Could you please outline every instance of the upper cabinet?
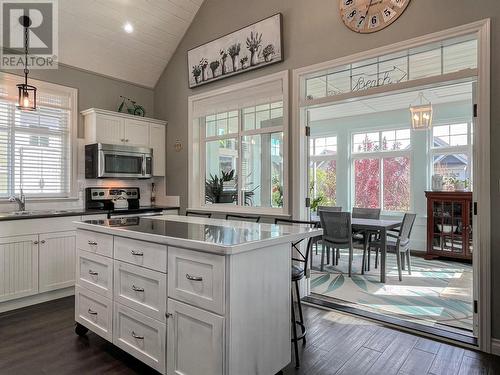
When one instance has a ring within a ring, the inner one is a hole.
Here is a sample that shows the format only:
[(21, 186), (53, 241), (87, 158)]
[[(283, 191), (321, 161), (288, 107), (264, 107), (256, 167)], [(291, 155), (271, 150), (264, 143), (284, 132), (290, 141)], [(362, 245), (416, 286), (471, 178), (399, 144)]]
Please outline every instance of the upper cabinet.
[(81, 112), (84, 118), (85, 136), (86, 144), (99, 143), (134, 146), (139, 147), (147, 147), (153, 149), (153, 176), (165, 176), (165, 163), (166, 153), (165, 149), (166, 135), (166, 122), (160, 120), (104, 110), (92, 108)]

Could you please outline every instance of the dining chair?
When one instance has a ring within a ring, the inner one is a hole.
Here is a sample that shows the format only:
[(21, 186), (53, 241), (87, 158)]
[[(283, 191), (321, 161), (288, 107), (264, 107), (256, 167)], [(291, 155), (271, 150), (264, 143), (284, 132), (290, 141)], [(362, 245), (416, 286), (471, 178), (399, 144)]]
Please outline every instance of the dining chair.
[[(399, 281), (402, 281), (402, 264), (404, 260), (405, 256), (408, 268), (408, 274), (411, 275), (411, 265), (410, 242), (410, 238), (413, 226), (416, 218), (416, 214), (409, 213), (405, 213), (398, 234), (391, 233), (387, 233), (387, 238), (386, 242), (387, 252), (394, 253), (396, 254)], [(370, 247), (375, 247), (379, 249), (381, 248), (381, 241), (377, 240), (369, 244)]]
[(323, 230), (322, 243), (323, 250), (321, 257), (321, 272), (324, 268), (324, 256), (325, 254), (324, 247), (326, 247), (328, 253), (330, 248), (334, 250), (336, 264), (338, 264), (339, 250), (347, 248), (349, 251), (348, 273), (350, 278), (352, 271), (353, 243), (352, 235), (351, 212), (346, 212), (320, 211), (320, 222)]
[[(343, 211), (341, 206), (318, 206), (317, 209), (317, 215), (319, 216), (320, 211), (339, 212)], [(327, 251), (327, 264), (331, 263), (330, 262), (330, 253), (331, 252)], [(318, 240), (316, 243), (316, 256), (318, 253), (318, 245), (321, 241), (322, 240)], [(338, 258), (335, 258), (335, 262), (338, 262)], [(324, 251), (324, 246), (323, 249)]]
[(261, 218), (260, 216), (248, 216), (232, 214), (227, 214), (226, 216), (226, 220), (243, 221), (245, 221), (259, 223), (259, 222)]
[[(298, 310), (299, 316), (299, 320), (296, 320), (295, 313), (295, 308), (293, 304), (293, 289), (292, 292), (292, 307), (291, 309), (292, 331), (293, 336), (291, 340), (294, 344), (296, 368), (300, 368), (300, 361), (298, 349), (298, 342), (302, 340), (304, 346), (306, 343), (306, 329), (302, 309), (299, 285), (299, 281), (303, 279), (306, 273), (308, 260), (311, 255), (312, 244), (317, 237), (309, 237), (305, 251), (300, 249), (299, 244), (305, 239), (301, 239), (291, 244), (293, 253), (291, 259), (297, 263), (292, 264), (291, 275), (291, 279), (295, 286)], [(275, 218), (275, 224), (280, 225), (307, 225), (313, 228), (319, 228), (319, 223), (312, 221), (306, 221), (283, 219)], [(297, 324), (301, 330), (301, 334), (297, 336)]]
[(342, 207), (338, 206), (319, 206), (318, 205), (317, 210), (319, 214), (319, 211), (339, 212), (343, 211), (342, 210)]
[(199, 212), (186, 210), (186, 212), (185, 216), (202, 217), (211, 218), (212, 214), (213, 213)]
[[(363, 245), (362, 270), (362, 275), (366, 271), (370, 271), (371, 255), (371, 250), (369, 246), (369, 242), (375, 239), (378, 235), (378, 231), (358, 231), (353, 234), (353, 243), (359, 245)], [(366, 208), (354, 207), (352, 213), (352, 218), (370, 219), (380, 220), (381, 208)], [(375, 269), (378, 265), (378, 254), (379, 252), (377, 248), (376, 253), (376, 260)]]

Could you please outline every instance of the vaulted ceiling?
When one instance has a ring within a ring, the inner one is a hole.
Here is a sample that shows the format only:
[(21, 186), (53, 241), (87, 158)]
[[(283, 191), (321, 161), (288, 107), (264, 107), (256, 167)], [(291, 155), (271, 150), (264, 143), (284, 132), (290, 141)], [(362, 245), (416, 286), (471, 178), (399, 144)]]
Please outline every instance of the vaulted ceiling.
[[(195, 16), (203, 0), (65, 0), (59, 2), (59, 59), (61, 63), (149, 87), (154, 87), (156, 83)], [(128, 21), (133, 27), (133, 32), (125, 33), (124, 26)]]

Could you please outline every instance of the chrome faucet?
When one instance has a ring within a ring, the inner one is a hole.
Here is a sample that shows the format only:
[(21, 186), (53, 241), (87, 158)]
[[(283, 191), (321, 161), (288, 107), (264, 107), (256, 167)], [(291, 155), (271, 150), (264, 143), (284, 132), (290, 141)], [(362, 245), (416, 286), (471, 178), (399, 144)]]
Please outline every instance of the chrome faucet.
[(26, 200), (26, 196), (24, 194), (22, 189), (21, 188), (19, 197), (14, 196), (14, 195), (9, 198), (9, 201), (12, 202), (16, 202), (18, 205), (18, 210), (21, 211), (25, 211)]

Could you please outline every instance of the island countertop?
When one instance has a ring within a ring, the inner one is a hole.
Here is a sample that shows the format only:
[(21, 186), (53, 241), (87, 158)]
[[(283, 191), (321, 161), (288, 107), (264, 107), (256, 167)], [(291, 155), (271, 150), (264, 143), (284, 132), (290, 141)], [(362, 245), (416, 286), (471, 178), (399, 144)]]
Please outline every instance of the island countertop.
[(254, 223), (238, 221), (169, 215), (149, 217), (131, 217), (120, 219), (92, 220), (75, 222), (77, 228), (97, 232), (146, 241), (225, 255), (235, 254), (277, 244), (294, 242), (304, 238), (314, 237), (322, 235), (322, 229), (311, 228), (306, 225), (281, 225)]

